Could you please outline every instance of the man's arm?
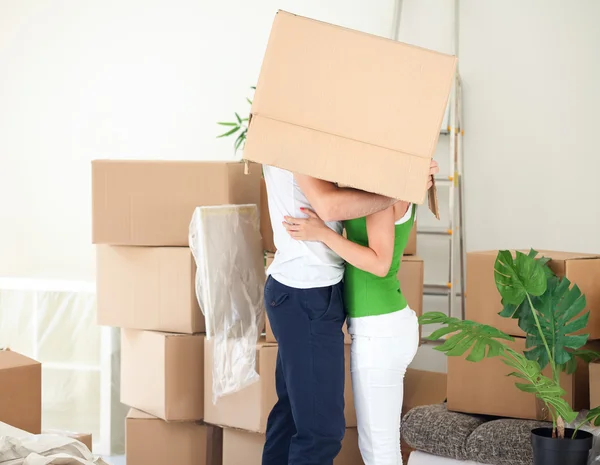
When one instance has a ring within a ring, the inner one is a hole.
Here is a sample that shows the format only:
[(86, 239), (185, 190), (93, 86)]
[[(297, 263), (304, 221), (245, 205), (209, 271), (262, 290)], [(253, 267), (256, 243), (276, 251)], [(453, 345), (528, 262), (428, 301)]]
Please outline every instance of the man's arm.
[(298, 174), (294, 174), (296, 181), (315, 211), (323, 221), (341, 221), (363, 217), (367, 216), (385, 209), (394, 204), (398, 200), (371, 193), (349, 188), (340, 188), (330, 182)]

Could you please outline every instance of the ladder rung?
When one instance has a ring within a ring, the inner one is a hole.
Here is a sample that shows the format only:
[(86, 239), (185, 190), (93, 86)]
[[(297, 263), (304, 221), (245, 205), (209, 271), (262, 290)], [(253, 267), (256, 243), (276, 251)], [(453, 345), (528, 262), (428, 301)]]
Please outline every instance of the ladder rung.
[(427, 291), (435, 291), (444, 292), (447, 294), (448, 292), (452, 287), (451, 283), (443, 283), (439, 284), (424, 284), (424, 290)]
[(418, 234), (435, 235), (447, 236), (451, 236), (453, 232), (451, 229), (436, 228), (434, 227), (427, 228), (423, 227), (424, 228), (418, 228), (417, 231)]
[(441, 338), (439, 339), (434, 341), (427, 339), (425, 338), (427, 337), (422, 337), (421, 342), (422, 345), (440, 345), (444, 343), (445, 341), (446, 340)]
[(434, 177), (436, 184), (446, 186), (451, 186), (454, 180), (454, 176), (446, 176), (438, 175)]

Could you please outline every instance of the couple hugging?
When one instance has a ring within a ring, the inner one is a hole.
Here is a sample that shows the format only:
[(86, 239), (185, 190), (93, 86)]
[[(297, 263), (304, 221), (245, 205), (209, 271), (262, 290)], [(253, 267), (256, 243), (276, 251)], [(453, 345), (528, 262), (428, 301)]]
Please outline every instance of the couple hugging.
[[(262, 464), (267, 465), (330, 465), (340, 450), (345, 431), (344, 408), (344, 340), (342, 328), (346, 319), (351, 337), (351, 372), (358, 427), (360, 451), (365, 465), (401, 465), (400, 430), (404, 375), (417, 350), (419, 338), (417, 317), (407, 304), (397, 277), (401, 259), (414, 221), (415, 205), (359, 190), (339, 187), (332, 183), (264, 165), (270, 214), (277, 251), (265, 284), (265, 304), (269, 320), (279, 348), (276, 369), (276, 388), (278, 400), (269, 416)], [(437, 163), (431, 162), (429, 184), (439, 170)], [(341, 235), (345, 227), (347, 239)]]

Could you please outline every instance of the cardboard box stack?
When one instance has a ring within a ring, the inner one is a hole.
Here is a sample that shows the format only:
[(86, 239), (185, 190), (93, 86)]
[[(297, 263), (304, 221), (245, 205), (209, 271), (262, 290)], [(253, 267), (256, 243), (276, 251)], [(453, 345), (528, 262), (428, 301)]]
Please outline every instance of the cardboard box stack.
[[(548, 413), (541, 403), (532, 395), (518, 390), (514, 385), (515, 380), (507, 375), (514, 371), (497, 359), (487, 359), (477, 363), (468, 362), (462, 357), (448, 357), (448, 408), (455, 411), (478, 414), (484, 414), (527, 419), (547, 419)], [(494, 267), (497, 251), (469, 253), (467, 259), (467, 296), (466, 319), (493, 326), (515, 337), (512, 348), (522, 352), (525, 348), (525, 334), (519, 329), (515, 320), (503, 318), (497, 314), (502, 310), (500, 297), (495, 285), (494, 274)], [(586, 311), (590, 312), (589, 322), (585, 332), (590, 334), (588, 348), (598, 351), (600, 347), (600, 256), (546, 251), (539, 251), (540, 256), (550, 257), (549, 267), (559, 276), (566, 276), (572, 283), (577, 284), (586, 297), (587, 305)], [(590, 384), (595, 379), (596, 365), (588, 366), (581, 362), (573, 375), (561, 374), (561, 384), (566, 393), (566, 399), (574, 409), (588, 408), (590, 403)]]
[(128, 465), (165, 463), (219, 465), (222, 437), (220, 430), (204, 423), (204, 318), (195, 295), (195, 264), (188, 245), (189, 224), (195, 207), (228, 204), (260, 204), (261, 167), (252, 164), (247, 175), (243, 163), (131, 161), (97, 160), (92, 165), (93, 211), (93, 241), (97, 246), (97, 320), (99, 324), (121, 327), (121, 401), (132, 408), (126, 420), (126, 450)]

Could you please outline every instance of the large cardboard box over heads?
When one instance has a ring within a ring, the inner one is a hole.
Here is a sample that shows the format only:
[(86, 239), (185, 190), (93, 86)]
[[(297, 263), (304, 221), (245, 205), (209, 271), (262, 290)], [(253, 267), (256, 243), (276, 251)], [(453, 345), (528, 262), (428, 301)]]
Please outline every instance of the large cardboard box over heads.
[[(437, 142), (454, 76), (456, 58), (391, 40), (320, 22), (280, 11), (275, 18), (252, 105), (251, 118), (244, 154), (246, 159), (368, 191), (420, 204), (424, 202), (430, 164)], [(431, 188), (430, 207), (437, 216), (435, 188)]]

